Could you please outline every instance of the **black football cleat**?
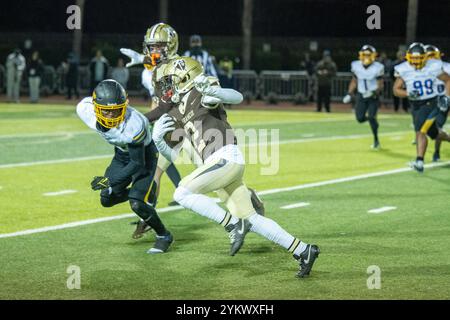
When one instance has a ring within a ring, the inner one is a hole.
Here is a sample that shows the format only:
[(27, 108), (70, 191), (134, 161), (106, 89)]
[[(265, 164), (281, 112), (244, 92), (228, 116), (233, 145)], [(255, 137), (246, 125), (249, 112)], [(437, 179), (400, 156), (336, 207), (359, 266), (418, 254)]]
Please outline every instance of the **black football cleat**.
[(170, 246), (173, 242), (173, 237), (170, 231), (167, 235), (163, 236), (157, 236), (156, 239), (155, 243), (152, 248), (147, 251), (148, 254), (154, 254), (163, 253), (167, 252)]
[(318, 258), (320, 251), (319, 247), (316, 245), (307, 245), (306, 249), (298, 256), (294, 254), (294, 258), (298, 261), (299, 261), (300, 268), (297, 274), (296, 273), (296, 277), (300, 278), (304, 278), (308, 276), (309, 276), (311, 270), (316, 259)]
[(234, 228), (235, 228), (235, 224), (228, 224), (228, 225), (224, 227), (226, 232), (227, 232), (230, 240), (230, 244), (232, 244), (235, 240), (235, 234), (236, 232)]
[(239, 251), (242, 246), (243, 245), (246, 234), (250, 231), (251, 225), (251, 224), (248, 220), (244, 219), (239, 219), (239, 220), (234, 226), (233, 230), (234, 234), (233, 233), (234, 238), (232, 241), (230, 251), (230, 255), (233, 256)]
[(435, 151), (433, 155), (433, 162), (438, 162), (440, 159), (440, 153), (437, 151)]
[(145, 233), (153, 229), (148, 225), (141, 219), (142, 220), (140, 220), (136, 222), (132, 222), (131, 224), (136, 224), (136, 228), (132, 235), (133, 240), (134, 239), (138, 239), (141, 238), (144, 234)]
[(251, 198), (252, 204), (255, 210), (259, 215), (264, 216), (265, 214), (265, 209), (263, 201), (259, 197), (254, 189), (248, 188), (251, 194)]

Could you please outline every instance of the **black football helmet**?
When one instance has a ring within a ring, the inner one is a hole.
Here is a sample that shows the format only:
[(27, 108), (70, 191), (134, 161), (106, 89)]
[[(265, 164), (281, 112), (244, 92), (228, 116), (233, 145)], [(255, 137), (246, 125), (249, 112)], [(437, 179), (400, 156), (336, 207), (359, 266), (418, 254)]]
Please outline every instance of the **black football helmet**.
[(409, 47), (406, 54), (406, 59), (409, 63), (411, 65), (417, 69), (422, 69), (425, 65), (427, 56), (425, 47), (422, 43), (418, 42), (413, 42)]
[(92, 96), (96, 114), (97, 122), (102, 126), (109, 129), (116, 127), (124, 120), (128, 101), (127, 93), (121, 84), (111, 78), (100, 82), (95, 89)]

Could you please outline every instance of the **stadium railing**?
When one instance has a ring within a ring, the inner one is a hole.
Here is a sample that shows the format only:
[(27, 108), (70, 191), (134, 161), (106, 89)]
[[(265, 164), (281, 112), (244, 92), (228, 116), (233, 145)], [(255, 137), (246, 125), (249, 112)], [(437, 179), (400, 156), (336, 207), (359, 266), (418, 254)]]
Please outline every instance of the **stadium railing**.
[[(247, 100), (262, 99), (268, 101), (276, 101), (280, 100), (297, 102), (300, 101), (306, 102), (308, 97), (312, 95), (316, 92), (315, 86), (316, 82), (315, 77), (310, 76), (304, 71), (293, 71), (267, 70), (261, 71), (259, 75), (253, 70), (234, 70), (232, 83), (233, 88), (241, 92)], [(53, 93), (60, 94), (65, 94), (66, 90), (66, 83), (64, 70), (61, 68), (56, 69), (52, 66), (45, 66), (41, 84), (41, 91), (45, 96)], [(343, 96), (347, 93), (349, 83), (353, 75), (349, 72), (337, 72), (336, 77), (332, 78), (331, 93), (331, 99), (336, 102), (341, 101)], [(147, 96), (146, 90), (141, 83), (141, 78), (142, 68), (130, 68), (127, 89), (130, 95), (139, 96)], [(90, 88), (90, 72), (88, 66), (79, 66), (78, 87), (81, 94), (89, 94)], [(392, 101), (392, 79), (389, 77), (384, 77), (384, 87), (381, 99), (382, 102)], [(0, 92), (6, 92), (6, 71), (4, 66), (0, 64)], [(28, 93), (28, 83), (24, 76), (22, 84), (21, 92)]]

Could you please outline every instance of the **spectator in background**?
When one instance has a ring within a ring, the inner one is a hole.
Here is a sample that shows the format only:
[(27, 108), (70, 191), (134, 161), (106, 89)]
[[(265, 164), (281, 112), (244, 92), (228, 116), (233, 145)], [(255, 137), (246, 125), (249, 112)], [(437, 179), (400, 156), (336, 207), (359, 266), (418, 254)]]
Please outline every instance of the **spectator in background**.
[(15, 49), (13, 53), (9, 54), (6, 61), (7, 79), (7, 96), (9, 101), (11, 102), (13, 101), (17, 103), (19, 102), (20, 92), (20, 86), (22, 78), (23, 73), (26, 67), (26, 62), (24, 57), (21, 53), (20, 49)]
[(44, 66), (42, 61), (39, 57), (38, 51), (34, 51), (28, 64), (28, 79), (29, 87), (30, 103), (37, 103), (39, 100), (41, 79), (43, 75), (44, 71)]
[(195, 59), (201, 63), (204, 69), (205, 75), (211, 76), (218, 77), (218, 75), (211, 57), (207, 51), (202, 49), (202, 38), (198, 35), (192, 35), (190, 38), (190, 50), (187, 51), (182, 55), (191, 57)]
[[(399, 98), (394, 95), (393, 96), (394, 109), (396, 113), (398, 111), (401, 103), (402, 109), (406, 112), (408, 112), (409, 106), (409, 102), (408, 98)], [(401, 63), (405, 60), (405, 54), (403, 51), (399, 50), (396, 55), (397, 59), (393, 62), (393, 66), (391, 70), (390, 71), (390, 75), (393, 82), (396, 80), (394, 69), (395, 66)]]
[(111, 77), (113, 79), (120, 83), (126, 90), (127, 87), (127, 83), (129, 79), (129, 71), (128, 69), (124, 67), (124, 62), (122, 58), (117, 59), (117, 66), (112, 70)]
[(322, 105), (324, 105), (326, 112), (330, 112), (331, 83), (333, 78), (336, 74), (337, 68), (335, 63), (331, 57), (330, 51), (326, 50), (323, 53), (323, 58), (318, 62), (316, 67), (317, 85), (318, 88), (317, 93), (317, 112), (321, 112), (322, 108)]
[(308, 92), (306, 92), (306, 97), (308, 101), (314, 101), (314, 91), (315, 83), (314, 79), (315, 63), (310, 58), (310, 53), (305, 51), (304, 56), (304, 60), (301, 61), (300, 65), (301, 69), (306, 71), (308, 74), (308, 89), (307, 87)]
[(70, 52), (67, 59), (67, 70), (66, 77), (67, 95), (66, 99), (70, 100), (72, 97), (72, 91), (73, 91), (77, 99), (79, 99), (78, 82), (79, 68), (79, 62), (78, 58), (75, 53), (71, 52)]
[(98, 83), (102, 81), (107, 78), (109, 65), (108, 61), (103, 55), (101, 50), (97, 50), (96, 55), (91, 61), (90, 63), (91, 85), (91, 92), (93, 92)]
[(226, 56), (219, 62), (219, 80), (220, 82), (222, 87), (227, 88), (232, 88), (233, 86), (233, 61), (228, 58), (230, 57)]

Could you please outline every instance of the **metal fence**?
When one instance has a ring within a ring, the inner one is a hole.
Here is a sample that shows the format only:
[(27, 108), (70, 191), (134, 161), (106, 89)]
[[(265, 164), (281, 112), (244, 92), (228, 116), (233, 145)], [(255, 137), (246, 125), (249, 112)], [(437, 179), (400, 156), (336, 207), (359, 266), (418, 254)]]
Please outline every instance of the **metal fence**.
[[(310, 76), (304, 71), (261, 71), (259, 75), (253, 70), (234, 70), (231, 83), (233, 88), (241, 92), (248, 99), (262, 99), (268, 101), (272, 99), (290, 101), (296, 101), (301, 97), (306, 101), (311, 95), (315, 96), (316, 90), (316, 81), (315, 77)], [(41, 84), (41, 91), (44, 95), (55, 94), (65, 94), (66, 90), (66, 85), (64, 69), (60, 67), (56, 69), (52, 66), (45, 66)], [(334, 101), (341, 101), (342, 97), (347, 93), (349, 83), (353, 74), (349, 72), (338, 72), (332, 81), (331, 88), (331, 99)], [(141, 78), (142, 68), (131, 68), (129, 71), (130, 75), (127, 87), (129, 94), (135, 96), (144, 96), (148, 94), (141, 84)], [(79, 66), (78, 87), (81, 94), (88, 94), (90, 90), (90, 71), (88, 66)], [(392, 80), (389, 76), (384, 78), (384, 87), (381, 99), (384, 103), (392, 99)], [(4, 66), (0, 65), (0, 92), (6, 92), (6, 71)], [(28, 93), (28, 84), (24, 76), (23, 78), (21, 92)]]

